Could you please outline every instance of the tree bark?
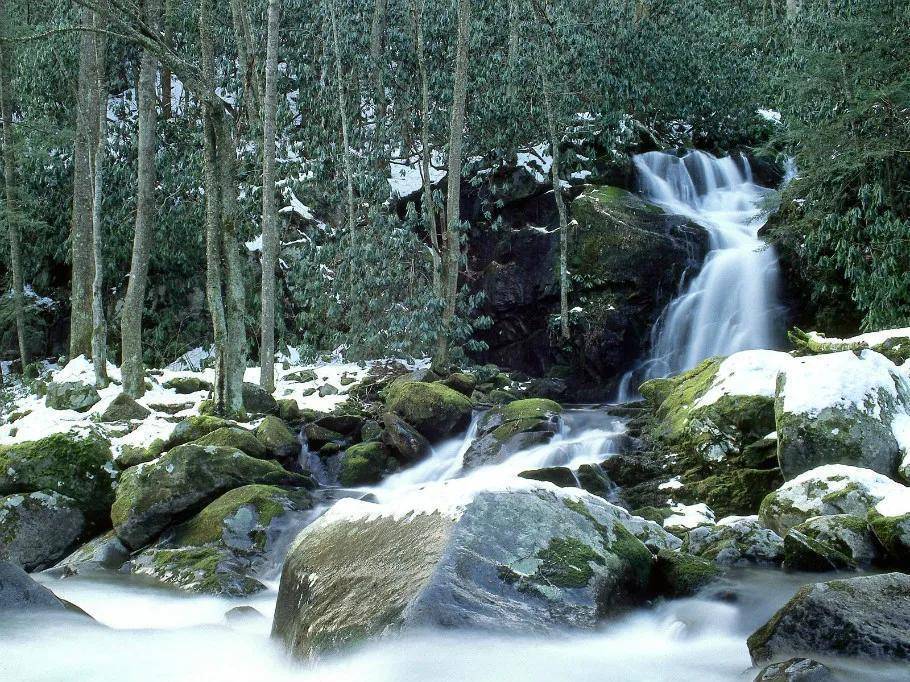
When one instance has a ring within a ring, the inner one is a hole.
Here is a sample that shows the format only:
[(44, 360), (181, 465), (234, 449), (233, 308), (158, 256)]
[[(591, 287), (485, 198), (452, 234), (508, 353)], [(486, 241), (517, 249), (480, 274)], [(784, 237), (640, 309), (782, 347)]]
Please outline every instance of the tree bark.
[(328, 0), (333, 46), (335, 57), (336, 83), (339, 112), (342, 126), (342, 137), (344, 148), (344, 163), (347, 188), (348, 226), (351, 249), (351, 255), (348, 260), (353, 260), (356, 249), (355, 220), (353, 183), (353, 172), (351, 156), (349, 129), (346, 98), (344, 86), (343, 71), (338, 36), (335, 0)]
[[(23, 371), (29, 361), (25, 324), (24, 282), (20, 243), (18, 216), (17, 173), (15, 153), (13, 146), (12, 61), (12, 44), (3, 41), (0, 45), (0, 114), (2, 114), (2, 137), (6, 218), (10, 249), (10, 267), (12, 276), (14, 308), (21, 364)], [(5, 0), (0, 0), (0, 19), (3, 35), (10, 35), (10, 23), (8, 19)]]
[(517, 93), (515, 82), (518, 66), (519, 42), (519, 0), (508, 0), (509, 21), (508, 44), (507, 60), (509, 68), (507, 94), (510, 100), (514, 103)]
[(230, 0), (233, 26), (242, 72), (242, 80), (245, 97), (245, 105), (250, 126), (258, 131), (261, 126), (260, 112), (263, 100), (262, 85), (259, 76), (256, 63), (256, 51), (253, 45), (249, 16), (241, 0)]
[(370, 52), (370, 63), (373, 70), (374, 112), (376, 123), (378, 129), (386, 114), (386, 96), (384, 84), (384, 74), (382, 54), (387, 17), (387, 8), (388, 0), (375, 0), (371, 29)]
[[(162, 64), (160, 72), (162, 117), (163, 121), (168, 121), (172, 116), (172, 90), (171, 85), (172, 77), (172, 73), (170, 69), (166, 64)], [(165, 0), (163, 7), (162, 23), (165, 42), (169, 45), (173, 42), (173, 0)]]
[[(92, 241), (94, 264), (94, 271), (92, 291), (92, 357), (96, 386), (100, 388), (107, 386), (109, 382), (107, 371), (107, 323), (105, 318), (103, 302), (103, 259), (102, 250), (103, 242), (102, 209), (103, 174), (106, 139), (108, 97), (106, 77), (106, 57), (107, 41), (104, 33), (97, 33), (95, 40), (95, 51), (98, 100), (97, 115), (97, 137), (92, 160), (93, 177), (92, 224)], [(95, 27), (101, 28), (103, 21), (99, 13), (94, 13)]]
[(262, 260), (261, 305), (260, 386), (270, 393), (274, 391), (276, 278), (275, 272), (278, 258), (279, 244), (276, 216), (275, 185), (276, 128), (278, 59), (277, 52), (279, 21), (279, 0), (268, 0), (263, 133), (262, 214), (263, 245)]
[(83, 9), (82, 23), (85, 30), (81, 32), (79, 63), (76, 122), (73, 167), (73, 195), (71, 241), (71, 259), (72, 265), (70, 339), (70, 357), (82, 356), (91, 357), (92, 323), (92, 289), (94, 270), (92, 243), (92, 184), (90, 159), (94, 136), (93, 131), (97, 124), (96, 93), (95, 35), (92, 31), (92, 10)]
[[(137, 94), (138, 125), (137, 174), (137, 202), (130, 272), (121, 318), (121, 367), (124, 392), (134, 398), (141, 397), (145, 391), (142, 345), (142, 323), (154, 220), (156, 173), (155, 165), (157, 120), (155, 86), (158, 63), (155, 54), (146, 48), (142, 53)], [(157, 0), (146, 0), (144, 7), (146, 23), (156, 28), (160, 10)]]
[(443, 365), (448, 362), (450, 338), (456, 311), (461, 250), (460, 245), (460, 200), (462, 165), (462, 151), (465, 121), (467, 70), (469, 57), (468, 44), (470, 36), (471, 0), (458, 0), (458, 19), (449, 146), (448, 153), (448, 164), (446, 216), (446, 299), (443, 320), (444, 336), (438, 346), (438, 361)]

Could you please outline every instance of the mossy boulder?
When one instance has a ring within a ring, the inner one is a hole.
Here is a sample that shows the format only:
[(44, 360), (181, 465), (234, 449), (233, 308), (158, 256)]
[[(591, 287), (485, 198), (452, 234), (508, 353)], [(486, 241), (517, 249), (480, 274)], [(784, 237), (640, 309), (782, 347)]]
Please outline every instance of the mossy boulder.
[(469, 374), (464, 372), (456, 372), (437, 382), (459, 392), (464, 395), (470, 397), (474, 391), (477, 384), (476, 378), (473, 374)]
[(811, 584), (804, 587), (765, 624), (747, 639), (752, 661), (756, 664), (796, 654), (805, 654), (891, 660), (904, 663), (910, 654), (910, 576), (898, 572)]
[(789, 481), (766, 497), (761, 504), (759, 515), (762, 524), (783, 535), (791, 528), (800, 524), (812, 517), (845, 514), (864, 517), (874, 508), (889, 501), (907, 499), (910, 489), (870, 470), (843, 465), (827, 465), (809, 471)]
[(265, 589), (265, 585), (255, 578), (245, 573), (249, 566), (231, 554), (210, 546), (184, 547), (155, 549), (151, 548), (137, 555), (133, 563), (133, 570), (137, 573), (153, 576), (162, 582), (176, 586), (188, 591), (237, 597), (252, 595)]
[(835, 678), (830, 668), (819, 662), (811, 659), (795, 657), (784, 661), (770, 664), (761, 670), (753, 682), (834, 682)]
[(341, 485), (348, 486), (355, 486), (376, 483), (381, 479), (384, 470), (388, 461), (388, 453), (384, 445), (379, 442), (369, 442), (350, 446), (341, 456), (338, 472), (338, 480)]
[(263, 459), (269, 457), (269, 452), (265, 445), (251, 432), (238, 426), (226, 426), (215, 430), (192, 442), (192, 444), (203, 446), (213, 446), (235, 448), (252, 457)]
[(600, 620), (647, 599), (653, 562), (652, 554), (635, 534), (646, 523), (599, 499), (565, 500), (548, 490), (481, 492), (468, 502), (451, 509), (411, 514), (405, 510), (348, 499), (343, 500), (301, 533), (284, 566), (272, 632), (293, 656), (305, 657), (397, 631), (433, 627), (485, 628), (514, 633), (558, 632), (567, 627), (595, 628)]
[(283, 421), (291, 423), (299, 423), (303, 418), (303, 414), (296, 400), (291, 398), (277, 399), (279, 410), (278, 415)]
[(903, 513), (898, 512), (883, 514), (874, 509), (869, 512), (868, 519), (869, 527), (884, 550), (886, 562), (905, 571), (910, 571), (910, 509)]
[(86, 530), (86, 520), (75, 500), (53, 491), (39, 491), (30, 493), (9, 495), (0, 498), (0, 560), (10, 561), (28, 571), (40, 570), (51, 566), (71, 551)]
[(879, 551), (876, 540), (867, 523), (865, 518), (846, 514), (814, 517), (790, 529), (784, 539), (784, 567), (788, 569), (821, 572), (833, 570), (846, 570), (869, 569), (879, 558)]
[(294, 372), (289, 373), (282, 376), (282, 380), (301, 383), (305, 383), (317, 380), (317, 376), (314, 370), (299, 370)]
[(120, 393), (109, 405), (100, 416), (100, 421), (105, 422), (111, 422), (143, 419), (150, 415), (151, 411), (147, 408), (141, 405), (134, 399), (124, 393)]
[(128, 469), (123, 474), (111, 512), (111, 518), (118, 537), (130, 548), (137, 549), (148, 543), (167, 527), (195, 512), (228, 490), (250, 484), (287, 485), (313, 488), (312, 479), (308, 476), (288, 472), (275, 462), (253, 458), (234, 448), (188, 444), (173, 448), (155, 461)]
[(95, 386), (77, 381), (68, 381), (64, 382), (50, 382), (47, 386), (47, 390), (45, 403), (49, 408), (57, 410), (71, 410), (79, 412), (85, 412), (101, 400), (100, 396)]
[(267, 415), (256, 429), (255, 434), (258, 439), (274, 457), (285, 458), (297, 455), (300, 451), (300, 444), (295, 436), (282, 419), (273, 415)]
[(164, 442), (162, 446), (162, 452), (177, 446), (197, 440), (210, 433), (224, 427), (236, 426), (236, 423), (216, 416), (206, 415), (195, 415), (186, 418), (175, 426), (170, 435)]
[(64, 577), (70, 576), (96, 569), (118, 570), (130, 559), (130, 552), (112, 530), (94, 538), (74, 551), (55, 566), (54, 570)]
[(431, 449), (429, 441), (414, 428), (399, 416), (393, 413), (386, 413), (381, 416), (384, 428), (381, 434), (381, 440), (397, 458), (401, 462), (406, 464), (418, 461), (427, 455)]
[(327, 444), (333, 443), (340, 446), (348, 442), (343, 435), (339, 433), (320, 426), (315, 423), (307, 423), (304, 428), (304, 435), (310, 450), (319, 450)]
[(108, 443), (95, 435), (80, 435), (74, 432), (52, 435), (40, 440), (0, 446), (0, 495), (46, 491), (52, 491), (72, 499), (85, 515), (89, 526), (104, 524), (114, 499), (114, 487), (117, 475)]
[(765, 566), (780, 566), (784, 556), (784, 541), (776, 532), (761, 525), (756, 515), (749, 517), (727, 517), (721, 520), (715, 525), (698, 527), (688, 531), (683, 541), (683, 550), (709, 560), (722, 567), (733, 567), (754, 565)]
[(271, 394), (259, 386), (245, 381), (242, 386), (242, 398), (244, 410), (252, 414), (279, 414), (279, 407), (277, 401)]
[(387, 410), (400, 416), (431, 442), (438, 441), (451, 436), (467, 427), (471, 417), (473, 406), (470, 399), (450, 388), (441, 384), (411, 381), (410, 382), (394, 383), (387, 389), (386, 404)]
[(514, 401), (505, 405), (493, 408), (485, 413), (478, 424), (477, 436), (466, 452), (463, 459), (464, 468), (469, 469), (504, 461), (517, 452), (532, 447), (548, 443), (561, 430), (562, 420), (562, 408), (558, 403), (546, 399), (534, 398)]
[(202, 391), (212, 391), (213, 387), (211, 383), (194, 376), (186, 376), (182, 377), (175, 377), (166, 381), (163, 385), (164, 388), (174, 390), (177, 394), (186, 395), (196, 393)]
[(706, 559), (683, 552), (666, 549), (658, 552), (652, 576), (652, 590), (656, 595), (668, 597), (683, 597), (692, 595), (719, 577), (721, 571), (715, 563)]
[(824, 464), (843, 464), (869, 469), (893, 478), (904, 455), (891, 423), (910, 408), (910, 384), (890, 360), (870, 349), (856, 353), (849, 351), (794, 359), (780, 376), (775, 407), (778, 439), (778, 458), (784, 476), (787, 480)]

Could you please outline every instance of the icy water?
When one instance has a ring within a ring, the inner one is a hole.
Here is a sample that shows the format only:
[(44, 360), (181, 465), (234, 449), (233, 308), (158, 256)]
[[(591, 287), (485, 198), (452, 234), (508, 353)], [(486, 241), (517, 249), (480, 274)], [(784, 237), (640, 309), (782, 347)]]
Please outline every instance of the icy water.
[(650, 152), (634, 158), (641, 193), (649, 200), (673, 214), (684, 216), (707, 230), (710, 240), (710, 250), (699, 272), (670, 303), (652, 332), (651, 348), (645, 359), (623, 379), (620, 390), (620, 401), (635, 397), (638, 385), (649, 378), (668, 376), (689, 369), (705, 358), (750, 349), (772, 349), (781, 346), (783, 311), (778, 299), (779, 269), (775, 250), (759, 239), (758, 232), (768, 218), (763, 201), (770, 191), (754, 183), (749, 162), (742, 156), (716, 157), (701, 151), (692, 151), (681, 157), (661, 152)]
[[(599, 631), (554, 633), (545, 637), (507, 637), (488, 632), (428, 631), (383, 640), (308, 664), (291, 662), (268, 639), (277, 591), (277, 566), (265, 577), (269, 590), (244, 600), (188, 594), (139, 577), (106, 572), (60, 579), (46, 573), (35, 576), (57, 594), (81, 607), (97, 620), (97, 626), (74, 617), (55, 615), (0, 621), (0, 680), (37, 681), (91, 680), (96, 682), (238, 680), (387, 682), (410, 680), (500, 682), (505, 680), (601, 682), (697, 680), (707, 682), (753, 679), (745, 638), (759, 626), (803, 584), (828, 577), (768, 570), (741, 570), (731, 573), (720, 587), (697, 598), (661, 602), (605, 624)], [(502, 483), (527, 468), (601, 461), (619, 446), (624, 436), (623, 421), (597, 408), (569, 410), (564, 429), (550, 444), (519, 453), (505, 463), (463, 474), (460, 460), (475, 434), (474, 424), (464, 437), (442, 445), (425, 462), (367, 490), (386, 503), (407, 495), (436, 496), (443, 486), (455, 484), (480, 489)], [(906, 680), (906, 669), (864, 665), (854, 669), (840, 668), (845, 679)], [(251, 605), (264, 616), (228, 622), (224, 613), (239, 605)], [(300, 528), (319, 514), (315, 512), (299, 518)]]

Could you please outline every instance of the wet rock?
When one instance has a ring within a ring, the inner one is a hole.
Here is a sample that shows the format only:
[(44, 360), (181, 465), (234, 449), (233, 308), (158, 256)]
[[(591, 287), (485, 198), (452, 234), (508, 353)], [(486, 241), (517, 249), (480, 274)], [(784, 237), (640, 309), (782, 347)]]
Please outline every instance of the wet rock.
[(804, 587), (763, 626), (749, 637), (748, 645), (754, 664), (794, 654), (805, 654), (883, 659), (906, 660), (910, 655), (910, 576), (898, 572), (811, 584)]
[(813, 660), (804, 658), (792, 658), (785, 661), (768, 665), (759, 673), (753, 682), (834, 682), (835, 678), (829, 668), (823, 664)]
[(402, 463), (412, 463), (420, 460), (430, 452), (431, 448), (429, 441), (414, 428), (395, 413), (386, 413), (381, 416), (384, 427), (381, 437), (382, 442), (391, 450)]
[(715, 563), (697, 556), (683, 552), (666, 549), (658, 552), (652, 575), (652, 589), (656, 595), (668, 597), (683, 597), (692, 595), (717, 578), (721, 572)]
[(36, 582), (30, 577), (18, 566), (7, 561), (0, 560), (0, 612), (11, 612), (30, 613), (46, 611), (65, 611), (69, 610), (66, 602), (55, 596), (50, 590)]
[(577, 483), (581, 488), (593, 494), (606, 499), (610, 499), (616, 493), (616, 486), (610, 478), (602, 466), (597, 464), (582, 464), (578, 469), (576, 473)]
[(740, 566), (755, 565), (780, 566), (784, 556), (784, 541), (776, 532), (762, 526), (757, 517), (728, 517), (720, 520), (716, 525), (699, 527), (688, 531), (683, 542), (683, 550), (713, 561), (720, 566)]
[(86, 530), (86, 519), (74, 500), (52, 491), (40, 491), (24, 494), (15, 494), (0, 498), (0, 560), (9, 561), (28, 571), (40, 570), (51, 566), (71, 550)]
[(100, 401), (100, 395), (94, 386), (76, 381), (67, 382), (51, 382), (47, 385), (46, 406), (56, 410), (73, 410), (79, 412), (84, 412)]
[(331, 444), (342, 445), (347, 442), (344, 436), (337, 432), (329, 430), (314, 423), (305, 424), (304, 431), (308, 446), (312, 450), (320, 450), (324, 445)]
[(99, 569), (118, 570), (129, 560), (130, 552), (112, 530), (95, 538), (77, 549), (53, 568), (65, 577), (73, 575), (89, 570)]
[(258, 439), (266, 448), (271, 455), (279, 459), (296, 456), (300, 451), (300, 443), (282, 419), (268, 414), (256, 429), (255, 434)]
[(411, 381), (392, 384), (387, 391), (386, 408), (399, 416), (431, 442), (435, 442), (454, 435), (468, 426), (472, 412), (472, 404), (470, 399), (452, 389), (440, 384), (417, 381)]
[(868, 522), (871, 529), (884, 551), (886, 560), (889, 564), (905, 570), (910, 570), (910, 508), (905, 512), (906, 507), (898, 507), (892, 510), (886, 508), (882, 509), (885, 513), (875, 510), (869, 511)]
[(101, 414), (100, 421), (105, 422), (127, 421), (133, 419), (143, 419), (151, 414), (150, 410), (141, 405), (132, 398), (124, 393), (120, 393)]
[(547, 444), (559, 431), (562, 423), (562, 407), (557, 403), (543, 399), (526, 399), (512, 402), (504, 406), (493, 408), (483, 415), (479, 423), (477, 436), (465, 453), (463, 463), (465, 470), (502, 462), (518, 452), (539, 445)]
[(327, 430), (339, 433), (347, 437), (355, 437), (360, 431), (364, 422), (364, 418), (358, 415), (341, 413), (343, 414), (331, 414), (320, 417), (315, 422), (316, 425)]
[(518, 474), (521, 478), (552, 483), (560, 487), (579, 487), (576, 478), (571, 469), (564, 467), (549, 467), (547, 468), (537, 469), (525, 471)]
[(360, 432), (360, 439), (364, 442), (376, 441), (381, 439), (383, 431), (383, 427), (377, 421), (370, 419), (363, 422)]
[(653, 558), (632, 529), (661, 535), (662, 530), (590, 495), (583, 500), (562, 499), (549, 490), (480, 492), (471, 501), (448, 508), (417, 514), (386, 513), (383, 506), (343, 499), (299, 536), (283, 570), (272, 634), (295, 656), (302, 657), (401, 629), (433, 627), (487, 628), (510, 632), (547, 632), (569, 627), (593, 628), (601, 618), (646, 599)]
[(279, 414), (279, 407), (277, 401), (271, 394), (259, 386), (245, 381), (242, 386), (242, 396), (243, 406), (246, 411), (253, 414)]
[(376, 483), (381, 479), (388, 462), (388, 453), (384, 445), (379, 442), (370, 442), (350, 446), (341, 456), (338, 471), (338, 482), (345, 486), (356, 486)]
[(267, 621), (266, 616), (252, 606), (246, 605), (231, 608), (225, 614), (225, 621), (230, 624), (263, 623)]
[(845, 514), (810, 518), (801, 524), (790, 529), (784, 539), (784, 567), (788, 569), (821, 572), (835, 570), (856, 570), (862, 568), (868, 568), (879, 559), (880, 554), (876, 540), (865, 519), (857, 516)]
[(310, 476), (290, 473), (274, 462), (252, 458), (233, 448), (193, 445), (189, 444), (176, 447), (152, 462), (128, 469), (123, 474), (111, 512), (111, 518), (118, 537), (131, 549), (138, 549), (156, 537), (162, 530), (192, 513), (231, 489), (250, 484), (286, 485), (312, 488), (314, 484)]

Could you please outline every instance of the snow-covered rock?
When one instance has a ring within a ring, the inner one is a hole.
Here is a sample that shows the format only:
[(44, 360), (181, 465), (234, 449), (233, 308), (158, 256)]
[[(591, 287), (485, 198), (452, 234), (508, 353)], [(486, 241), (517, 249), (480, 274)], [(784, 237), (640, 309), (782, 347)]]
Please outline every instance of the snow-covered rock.
[(817, 571), (869, 569), (880, 556), (877, 542), (865, 518), (847, 514), (813, 517), (801, 524), (790, 529), (784, 540), (785, 559), (784, 564), (785, 568), (795, 570)]
[(722, 566), (768, 565), (779, 566), (783, 558), (783, 539), (774, 531), (764, 527), (759, 521), (757, 516), (735, 516), (722, 519), (715, 525), (698, 527), (689, 531), (684, 539), (683, 550), (711, 560)]

